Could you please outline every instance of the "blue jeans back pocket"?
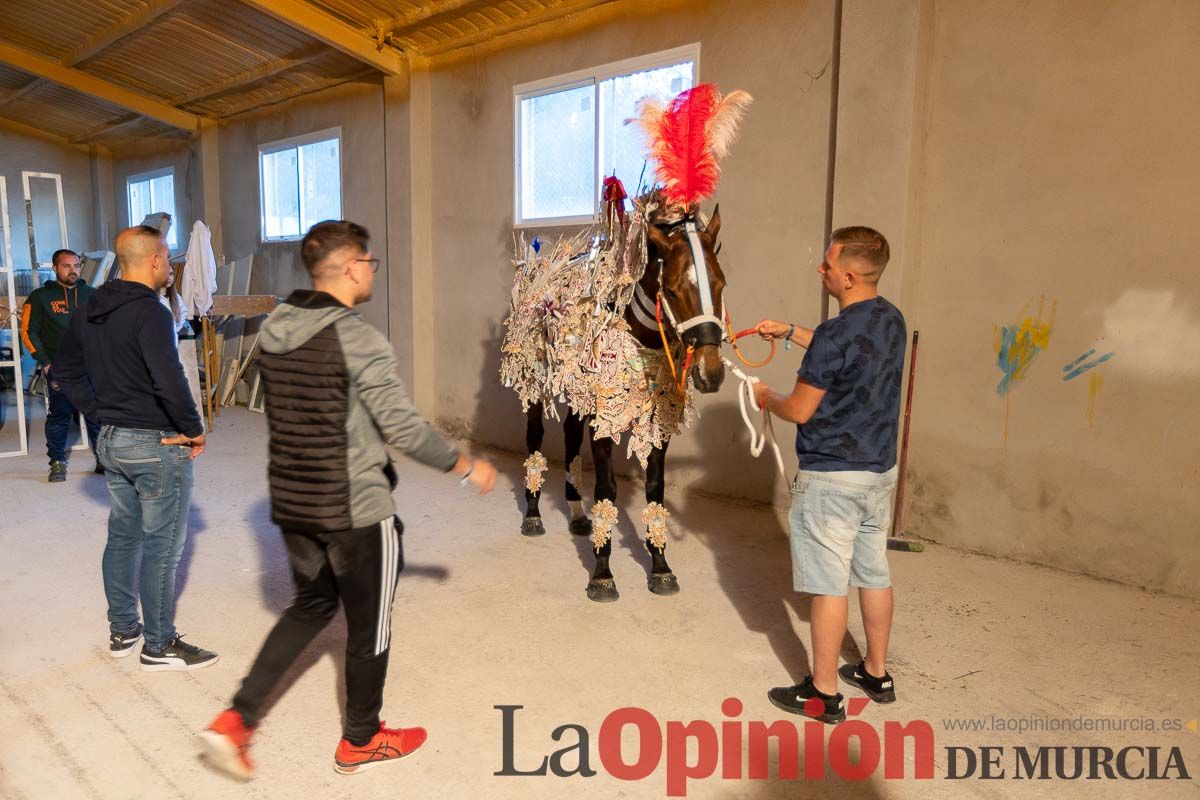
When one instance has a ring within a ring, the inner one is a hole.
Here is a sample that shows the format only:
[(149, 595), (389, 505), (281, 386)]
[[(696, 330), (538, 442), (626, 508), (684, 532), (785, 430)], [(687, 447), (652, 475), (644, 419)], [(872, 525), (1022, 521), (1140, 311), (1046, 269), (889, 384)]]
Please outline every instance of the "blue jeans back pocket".
[(163, 456), (150, 456), (128, 457), (110, 451), (109, 456), (120, 471), (126, 475), (135, 488), (139, 497), (143, 499), (157, 499), (163, 495), (164, 487), (164, 473)]

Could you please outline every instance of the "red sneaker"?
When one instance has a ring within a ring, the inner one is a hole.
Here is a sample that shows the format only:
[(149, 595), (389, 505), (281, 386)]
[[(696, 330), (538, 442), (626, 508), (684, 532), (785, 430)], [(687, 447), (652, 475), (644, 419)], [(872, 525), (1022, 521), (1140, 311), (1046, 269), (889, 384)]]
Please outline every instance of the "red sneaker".
[(344, 738), (340, 741), (335, 754), (335, 771), (348, 775), (382, 764), (397, 760), (413, 753), (423, 745), (427, 738), (427, 731), (421, 727), (389, 729), (381, 722), (380, 729), (366, 745), (360, 747), (353, 744)]
[(231, 776), (241, 780), (249, 780), (254, 776), (255, 766), (249, 757), (249, 751), (253, 729), (246, 726), (241, 715), (232, 709), (226, 709), (199, 736), (202, 758), (213, 767)]

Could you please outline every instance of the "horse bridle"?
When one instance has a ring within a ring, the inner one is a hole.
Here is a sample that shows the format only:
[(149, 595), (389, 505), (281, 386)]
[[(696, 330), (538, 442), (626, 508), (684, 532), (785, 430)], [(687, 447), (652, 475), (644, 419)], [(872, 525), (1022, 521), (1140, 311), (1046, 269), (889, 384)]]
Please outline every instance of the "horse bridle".
[(682, 231), (687, 236), (693, 277), (698, 287), (701, 308), (700, 313), (679, 322), (662, 290), (663, 264), (660, 257), (658, 281), (660, 289), (659, 298), (650, 298), (639, 281), (635, 286), (633, 301), (630, 305), (637, 320), (649, 330), (655, 330), (658, 325), (657, 309), (660, 304), (680, 340), (691, 347), (696, 348), (710, 345), (719, 346), (724, 339), (723, 306), (721, 316), (716, 315), (709, 278), (709, 274), (695, 215), (689, 215), (671, 225), (660, 227), (667, 236), (673, 236)]

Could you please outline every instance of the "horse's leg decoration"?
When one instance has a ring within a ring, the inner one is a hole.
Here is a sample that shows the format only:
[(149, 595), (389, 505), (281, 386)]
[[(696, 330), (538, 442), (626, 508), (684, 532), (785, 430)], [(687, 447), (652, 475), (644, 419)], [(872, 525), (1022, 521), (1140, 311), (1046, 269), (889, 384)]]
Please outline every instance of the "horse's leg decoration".
[(565, 460), (567, 467), (565, 492), (571, 514), (569, 529), (572, 534), (582, 536), (591, 534), (593, 530), (592, 522), (584, 512), (581, 493), (583, 488), (581, 451), (583, 439), (589, 423), (574, 413), (569, 413), (564, 420)]
[[(544, 435), (543, 409), (541, 404), (532, 404), (527, 413), (526, 447), (530, 455), (526, 462), (526, 488), (525, 493), (526, 509), (521, 528), (522, 536), (540, 536), (545, 534), (545, 528), (541, 518), (539, 506), (541, 481), (539, 466), (544, 469), (545, 459), (541, 455), (540, 450)], [(532, 481), (531, 465), (538, 476)]]
[(660, 595), (672, 595), (679, 592), (678, 582), (666, 560), (665, 552), (667, 535), (666, 520), (669, 514), (663, 505), (665, 486), (665, 459), (668, 442), (664, 441), (663, 445), (651, 451), (646, 467), (645, 496), (648, 504), (642, 515), (642, 521), (647, 527), (646, 546), (652, 560), (651, 573), (648, 579), (648, 588), (652, 593)]
[(614, 504), (617, 495), (612, 463), (613, 439), (591, 436), (591, 442), (596, 478), (593, 512), (593, 523), (592, 542), (596, 557), (595, 567), (586, 591), (587, 597), (595, 602), (611, 602), (617, 600), (619, 595), (609, 564), (612, 548), (612, 531), (616, 524), (617, 510)]

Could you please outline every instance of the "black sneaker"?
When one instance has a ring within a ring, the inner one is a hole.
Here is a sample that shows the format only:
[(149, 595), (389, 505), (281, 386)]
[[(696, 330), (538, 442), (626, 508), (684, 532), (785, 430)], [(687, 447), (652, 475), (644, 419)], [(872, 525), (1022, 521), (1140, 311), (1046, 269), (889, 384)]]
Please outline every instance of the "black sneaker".
[(181, 635), (177, 635), (169, 644), (160, 651), (153, 651), (144, 646), (140, 656), (141, 670), (146, 671), (189, 671), (211, 666), (219, 660), (219, 655), (184, 642)]
[(131, 654), (136, 647), (137, 642), (141, 639), (143, 630), (142, 624), (138, 624), (134, 631), (126, 634), (118, 634), (114, 633), (109, 636), (110, 656), (117, 658), (123, 658)]
[(67, 475), (67, 463), (63, 461), (51, 461), (47, 480), (50, 482), (65, 482)]
[[(772, 688), (767, 694), (771, 703), (784, 711), (809, 717), (830, 724), (840, 723), (846, 719), (844, 697), (840, 693), (830, 696), (816, 690), (810, 674), (802, 683), (793, 686)], [(815, 698), (818, 702), (809, 707), (808, 703)]]
[(865, 666), (865, 661), (861, 661), (855, 665), (846, 664), (840, 667), (838, 671), (843, 680), (857, 687), (867, 694), (870, 699), (877, 703), (891, 703), (896, 701), (892, 676), (887, 672), (881, 677), (876, 677), (869, 674)]

